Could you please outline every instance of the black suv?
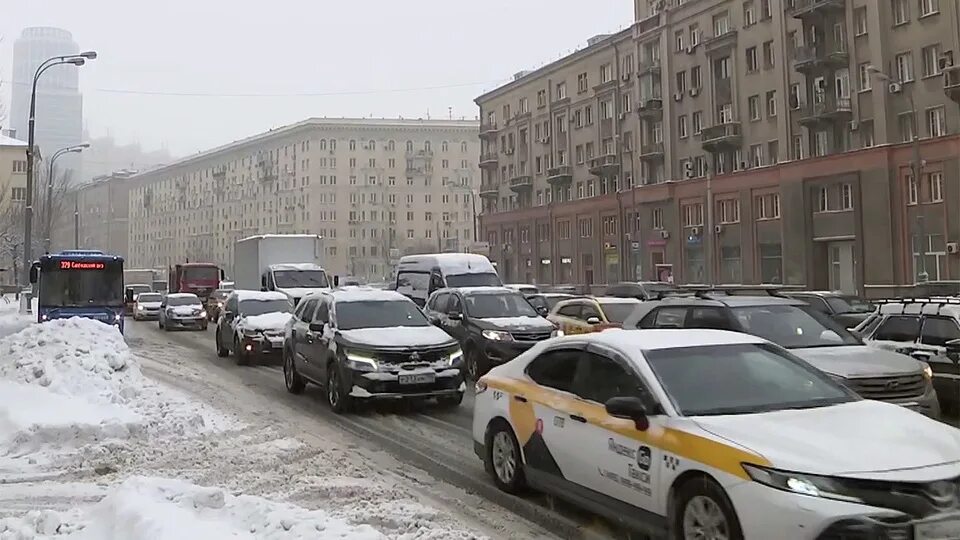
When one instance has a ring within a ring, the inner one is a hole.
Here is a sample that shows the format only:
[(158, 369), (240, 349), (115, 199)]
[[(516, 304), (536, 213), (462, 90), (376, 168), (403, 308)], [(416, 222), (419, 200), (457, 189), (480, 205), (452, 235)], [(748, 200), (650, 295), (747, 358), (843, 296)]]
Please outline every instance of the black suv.
[(347, 412), (355, 402), (378, 399), (435, 398), (443, 406), (458, 407), (466, 390), (462, 374), (462, 351), (456, 340), (431, 324), (414, 302), (399, 293), (368, 288), (350, 287), (307, 295), (299, 303), (293, 317), (286, 327), (283, 350), (283, 369), (287, 391), (296, 394), (302, 393), (308, 381), (325, 387), (328, 404), (335, 413)]
[(694, 294), (667, 297), (662, 300), (641, 303), (624, 324), (624, 328), (700, 328), (728, 330), (752, 334), (784, 347), (865, 398), (889, 402), (907, 407), (934, 418), (939, 418), (940, 408), (932, 382), (930, 366), (907, 355), (866, 346), (861, 340), (835, 321), (802, 301), (777, 295), (767, 296), (750, 296), (703, 291)]
[(837, 291), (791, 291), (782, 293), (786, 296), (807, 302), (812, 308), (829, 316), (848, 329), (855, 327), (865, 320), (875, 309), (872, 304), (854, 295), (850, 295)]
[(434, 292), (427, 301), (425, 311), (430, 321), (458, 340), (463, 348), (467, 373), (475, 381), (495, 365), (505, 363), (539, 342), (557, 335), (556, 326), (539, 314), (522, 293), (505, 287), (478, 287), (474, 288), (444, 289)]
[(648, 300), (658, 298), (660, 294), (674, 291), (678, 288), (671, 283), (663, 282), (622, 282), (609, 286), (603, 295), (610, 297), (625, 298), (635, 298), (641, 300)]

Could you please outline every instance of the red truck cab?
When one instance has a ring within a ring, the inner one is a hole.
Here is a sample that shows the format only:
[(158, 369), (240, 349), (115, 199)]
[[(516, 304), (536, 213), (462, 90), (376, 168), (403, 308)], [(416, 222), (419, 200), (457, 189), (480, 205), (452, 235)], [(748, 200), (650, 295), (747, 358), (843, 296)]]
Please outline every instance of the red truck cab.
[(168, 293), (194, 293), (205, 302), (214, 290), (218, 288), (224, 272), (215, 263), (188, 263), (170, 266), (168, 277)]

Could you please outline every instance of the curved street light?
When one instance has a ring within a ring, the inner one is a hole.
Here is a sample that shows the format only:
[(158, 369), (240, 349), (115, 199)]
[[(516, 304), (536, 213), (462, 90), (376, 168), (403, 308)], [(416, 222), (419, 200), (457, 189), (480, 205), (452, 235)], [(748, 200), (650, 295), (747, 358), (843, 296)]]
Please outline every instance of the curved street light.
[(49, 253), (51, 248), (52, 240), (52, 208), (54, 184), (55, 161), (63, 155), (70, 153), (78, 153), (91, 146), (89, 143), (84, 143), (63, 148), (54, 153), (50, 160), (47, 181), (45, 208), (45, 239), (44, 246), (45, 252)]
[(35, 73), (32, 81), (30, 105), (28, 121), (28, 145), (26, 151), (27, 165), (26, 194), (24, 224), (24, 254), (22, 278), (22, 282), (25, 286), (29, 281), (29, 270), (32, 258), (31, 244), (32, 240), (33, 197), (34, 185), (35, 120), (37, 83), (41, 75), (48, 69), (54, 66), (68, 64), (80, 67), (85, 64), (86, 60), (92, 60), (97, 58), (97, 53), (93, 51), (86, 51), (78, 54), (58, 56), (49, 58), (40, 64)]

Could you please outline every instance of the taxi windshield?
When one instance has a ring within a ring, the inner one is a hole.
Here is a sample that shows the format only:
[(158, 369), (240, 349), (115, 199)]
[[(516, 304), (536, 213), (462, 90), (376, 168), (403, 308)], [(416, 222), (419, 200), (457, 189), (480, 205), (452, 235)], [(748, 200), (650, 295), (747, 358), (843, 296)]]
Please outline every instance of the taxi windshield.
[(856, 396), (821, 372), (799, 359), (768, 344), (749, 343), (687, 347), (645, 351), (644, 356), (678, 411), (685, 416), (747, 414), (781, 410), (823, 407), (856, 400)]

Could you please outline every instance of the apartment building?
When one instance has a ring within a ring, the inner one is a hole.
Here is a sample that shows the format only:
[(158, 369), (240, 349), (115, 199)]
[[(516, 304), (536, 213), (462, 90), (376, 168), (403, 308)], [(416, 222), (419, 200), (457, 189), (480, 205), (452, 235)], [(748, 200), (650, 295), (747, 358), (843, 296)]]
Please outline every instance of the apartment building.
[(23, 228), (22, 213), (26, 195), (26, 153), (27, 143), (12, 137), (9, 132), (0, 133), (0, 284), (14, 284), (16, 280), (16, 266), (22, 259), (19, 252), (22, 248)]
[[(634, 278), (717, 283), (785, 283), (853, 290), (883, 290), (915, 283), (925, 267), (930, 280), (960, 279), (960, 259), (954, 255), (960, 227), (948, 219), (960, 203), (949, 195), (960, 183), (955, 151), (960, 120), (960, 75), (953, 67), (954, 51), (959, 51), (957, 3), (932, 0), (705, 0), (661, 1), (635, 0), (636, 22), (629, 30), (591, 39), (587, 47), (477, 98), (481, 110), (483, 235), (507, 280), (599, 284)], [(912, 142), (916, 134), (923, 159), (919, 180), (912, 177)]]
[(130, 208), (130, 263), (138, 267), (161, 267), (187, 260), (216, 262), (232, 273), (234, 244), (239, 239), (258, 234), (291, 233), (318, 234), (326, 238), (324, 266), (331, 272), (374, 280), (389, 278), (396, 258), (405, 253), (468, 249), (474, 240), (477, 207), (474, 196), (478, 182), (478, 122), (464, 120), (384, 119), (314, 119), (276, 129), (131, 177)]
[(89, 182), (55, 195), (51, 238), (52, 252), (67, 249), (95, 249), (121, 256), (128, 260), (130, 256), (129, 241), (129, 200), (131, 188), (130, 178), (134, 175), (135, 171), (124, 170), (97, 177)]

